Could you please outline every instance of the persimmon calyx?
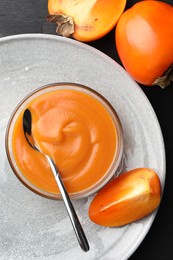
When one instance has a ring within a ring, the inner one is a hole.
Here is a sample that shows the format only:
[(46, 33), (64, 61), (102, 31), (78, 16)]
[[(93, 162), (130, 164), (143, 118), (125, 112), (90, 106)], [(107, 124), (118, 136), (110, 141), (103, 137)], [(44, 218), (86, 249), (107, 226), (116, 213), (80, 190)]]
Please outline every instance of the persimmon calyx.
[(74, 21), (72, 17), (62, 14), (59, 14), (57, 15), (48, 15), (47, 17), (47, 21), (50, 22), (55, 22), (57, 24), (56, 33), (59, 35), (66, 37), (70, 37), (74, 32)]
[(166, 87), (170, 85), (171, 81), (173, 81), (173, 63), (164, 74), (162, 77), (158, 77), (153, 83), (152, 85), (157, 85), (164, 89)]

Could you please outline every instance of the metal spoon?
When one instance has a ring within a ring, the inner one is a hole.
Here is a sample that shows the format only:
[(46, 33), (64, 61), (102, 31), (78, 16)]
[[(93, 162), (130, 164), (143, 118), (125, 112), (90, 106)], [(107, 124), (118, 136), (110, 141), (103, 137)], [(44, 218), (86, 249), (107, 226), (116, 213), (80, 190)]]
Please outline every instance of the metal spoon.
[(24, 110), (23, 119), (23, 128), (26, 139), (28, 143), (32, 148), (45, 155), (49, 163), (60, 191), (69, 216), (73, 227), (77, 238), (81, 248), (86, 252), (89, 251), (89, 246), (88, 242), (81, 225), (74, 208), (69, 196), (61, 179), (60, 175), (56, 166), (53, 160), (46, 154), (41, 151), (37, 145), (32, 134), (32, 117), (31, 113), (29, 109)]

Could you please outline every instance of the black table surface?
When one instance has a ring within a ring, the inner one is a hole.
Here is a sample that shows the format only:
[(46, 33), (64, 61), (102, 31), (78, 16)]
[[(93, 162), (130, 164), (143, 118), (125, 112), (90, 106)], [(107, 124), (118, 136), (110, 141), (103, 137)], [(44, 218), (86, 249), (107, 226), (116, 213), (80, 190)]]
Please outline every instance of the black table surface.
[[(148, 98), (155, 111), (159, 121), (162, 131), (165, 144), (166, 154), (166, 180), (164, 192), (161, 204), (154, 222), (147, 235), (139, 247), (130, 258), (130, 260), (173, 260), (173, 203), (173, 167), (172, 162), (173, 128), (173, 83), (164, 90), (158, 87), (148, 87), (140, 85), (140, 86)], [(47, 0), (3, 0), (5, 1), (0, 0), (0, 37), (26, 33), (38, 33), (55, 34), (55, 27), (51, 24), (46, 22), (47, 8)], [(121, 64), (115, 49), (114, 30), (111, 31), (111, 32), (101, 39), (88, 43), (86, 43), (102, 51), (116, 61)], [(126, 6), (126, 9), (132, 6), (132, 5), (138, 1), (129, 0)], [(173, 0), (167, 0), (166, 2), (173, 5)]]

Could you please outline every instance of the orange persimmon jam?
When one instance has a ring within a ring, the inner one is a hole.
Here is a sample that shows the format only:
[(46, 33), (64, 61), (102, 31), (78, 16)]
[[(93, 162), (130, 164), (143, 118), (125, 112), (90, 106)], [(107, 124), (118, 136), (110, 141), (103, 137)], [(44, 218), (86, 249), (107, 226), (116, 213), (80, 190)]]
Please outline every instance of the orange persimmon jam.
[(52, 158), (58, 169), (67, 190), (72, 198), (79, 198), (84, 197), (98, 190), (114, 175), (121, 160), (123, 145), (121, 125), (117, 115), (115, 111), (109, 103), (101, 95), (87, 87), (78, 84), (68, 83), (58, 83), (39, 89), (24, 99), (15, 111), (11, 119), (7, 130), (6, 145), (8, 158), (13, 169), (19, 179), (28, 187), (32, 190), (40, 194), (49, 198), (60, 199), (60, 193), (46, 157), (41, 153), (35, 150), (28, 144), (23, 131), (23, 113), (27, 107), (32, 115), (32, 134), (37, 144), (41, 150)]

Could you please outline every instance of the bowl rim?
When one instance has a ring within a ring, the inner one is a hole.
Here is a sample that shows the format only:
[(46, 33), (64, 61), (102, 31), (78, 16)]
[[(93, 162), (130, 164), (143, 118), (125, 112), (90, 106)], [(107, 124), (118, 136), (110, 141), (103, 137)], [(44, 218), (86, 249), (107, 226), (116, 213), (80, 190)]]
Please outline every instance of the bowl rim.
[[(15, 116), (19, 109), (33, 97), (35, 98), (40, 95), (38, 94), (43, 91), (50, 92), (54, 90), (59, 90), (55, 87), (64, 87), (61, 89), (66, 89), (66, 90), (75, 88), (76, 90), (81, 91), (88, 94), (94, 94), (94, 98), (101, 103), (110, 115), (114, 123), (117, 135), (118, 143), (114, 157), (110, 166), (106, 172), (101, 179), (88, 188), (84, 190), (74, 193), (69, 193), (71, 199), (79, 199), (87, 197), (97, 192), (111, 180), (118, 168), (121, 162), (123, 156), (124, 146), (124, 142), (122, 125), (119, 117), (115, 109), (108, 100), (97, 91), (92, 88), (85, 85), (79, 83), (69, 82), (59, 82), (55, 83), (50, 83), (37, 88), (28, 94), (17, 104), (12, 113), (10, 117), (6, 128), (5, 137), (5, 148), (8, 161), (14, 173), (23, 185), (36, 194), (49, 199), (58, 200), (62, 200), (60, 192), (59, 194), (52, 193), (44, 190), (31, 183), (23, 174), (17, 165), (18, 171), (16, 169), (14, 165), (13, 160), (15, 161), (15, 157), (12, 161), (9, 145), (10, 146), (9, 136), (10, 134), (11, 126)], [(107, 175), (110, 170), (111, 174)], [(107, 107), (103, 104), (104, 102)], [(45, 94), (44, 92), (40, 94)], [(102, 102), (99, 101), (104, 101)], [(97, 184), (100, 183), (102, 184)]]

